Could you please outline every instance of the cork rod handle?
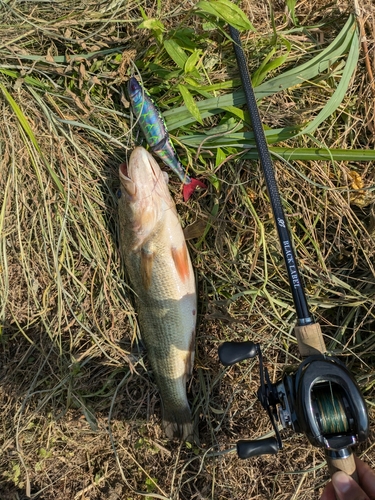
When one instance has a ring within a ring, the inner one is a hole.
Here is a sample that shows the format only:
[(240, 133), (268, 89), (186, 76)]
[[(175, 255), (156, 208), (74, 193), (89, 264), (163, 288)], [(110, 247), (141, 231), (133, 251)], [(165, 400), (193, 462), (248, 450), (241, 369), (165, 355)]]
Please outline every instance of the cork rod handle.
[(297, 339), (299, 351), (302, 357), (305, 357), (316, 354), (324, 354), (326, 350), (325, 344), (319, 323), (313, 323), (308, 325), (302, 326), (296, 326), (294, 329), (295, 334)]
[(343, 471), (350, 476), (358, 483), (358, 474), (356, 469), (355, 458), (354, 453), (351, 453), (348, 457), (344, 458), (333, 458), (326, 455), (328, 469), (331, 477), (335, 472), (339, 471)]

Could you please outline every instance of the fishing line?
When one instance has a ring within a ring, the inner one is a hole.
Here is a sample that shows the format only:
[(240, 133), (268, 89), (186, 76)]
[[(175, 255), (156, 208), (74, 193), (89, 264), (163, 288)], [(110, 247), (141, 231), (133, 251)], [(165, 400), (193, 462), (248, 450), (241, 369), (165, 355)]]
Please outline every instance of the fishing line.
[(299, 325), (308, 325), (314, 322), (309, 310), (299, 271), (297, 265), (293, 245), (289, 233), (275, 178), (271, 157), (268, 148), (249, 74), (246, 60), (238, 31), (229, 25), (230, 34), (232, 38), (236, 57), (246, 101), (252, 124), (260, 162), (262, 167), (276, 225), (286, 266), (291, 290), (296, 310)]
[(319, 423), (322, 433), (324, 434), (347, 433), (350, 429), (349, 420), (346, 413), (342, 395), (336, 390), (333, 396), (332, 389), (328, 392), (326, 387), (319, 390), (315, 389), (314, 392), (314, 398), (319, 417)]

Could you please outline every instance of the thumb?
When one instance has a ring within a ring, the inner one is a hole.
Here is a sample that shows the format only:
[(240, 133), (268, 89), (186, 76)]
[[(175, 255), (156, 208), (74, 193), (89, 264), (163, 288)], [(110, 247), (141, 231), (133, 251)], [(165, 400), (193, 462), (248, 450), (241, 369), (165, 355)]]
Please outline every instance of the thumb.
[(369, 498), (353, 478), (352, 478), (343, 471), (340, 471), (335, 473), (332, 477), (332, 483), (336, 494), (337, 500), (370, 500)]

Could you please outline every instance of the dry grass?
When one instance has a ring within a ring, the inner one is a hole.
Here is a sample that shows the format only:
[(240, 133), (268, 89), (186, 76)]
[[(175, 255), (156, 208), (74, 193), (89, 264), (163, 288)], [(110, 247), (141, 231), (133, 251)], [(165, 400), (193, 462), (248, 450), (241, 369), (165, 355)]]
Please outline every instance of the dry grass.
[[(117, 246), (117, 167), (132, 146), (131, 122), (121, 91), (132, 61), (145, 57), (145, 36), (135, 29), (141, 20), (139, 2), (84, 3), (14, 2), (0, 1), (0, 324), (0, 444), (0, 500), (17, 500), (29, 494), (36, 499), (72, 500), (161, 498), (174, 499), (315, 499), (328, 477), (321, 453), (302, 436), (285, 435), (285, 449), (276, 456), (240, 461), (232, 449), (238, 439), (268, 434), (271, 427), (254, 396), (259, 383), (256, 363), (249, 362), (224, 370), (218, 363), (217, 348), (223, 340), (250, 339), (263, 344), (265, 360), (273, 379), (280, 375), (285, 365), (299, 361), (292, 331), (296, 319), (267, 195), (257, 162), (230, 160), (215, 172), (222, 184), (219, 192), (212, 188), (184, 205), (176, 179), (170, 183), (184, 227), (197, 220), (211, 221), (206, 237), (188, 242), (197, 275), (200, 308), (195, 371), (188, 390), (199, 424), (200, 448), (166, 441), (160, 429), (160, 401), (143, 352), (135, 342), (138, 332), (132, 297), (124, 281)], [(310, 303), (332, 352), (345, 355), (363, 390), (373, 415), (375, 300), (375, 230), (374, 163), (276, 161), (278, 181), (293, 233)], [(314, 140), (304, 137), (285, 145), (316, 146), (316, 140), (329, 147), (355, 148), (374, 147), (374, 83), (369, 68), (374, 71), (375, 10), (368, 0), (361, 13), (367, 41), (354, 79), (339, 110), (321, 126)], [(280, 120), (298, 121), (302, 113), (314, 114), (329, 93), (323, 86), (277, 95), (261, 103), (262, 116), (269, 126), (279, 126)], [(316, 33), (325, 45), (346, 21), (337, 7), (322, 1), (297, 4), (301, 24), (329, 23)], [(272, 32), (269, 9), (262, 3), (244, 2), (242, 6), (259, 32), (251, 35), (259, 49)], [(158, 16), (170, 29), (177, 25), (190, 3), (176, 6), (172, 3), (142, 4), (149, 17)], [(227, 79), (228, 51), (210, 76), (212, 84)], [(287, 28), (283, 2), (274, 3), (277, 29)], [(359, 451), (371, 464), (375, 465), (371, 441)], [(208, 177), (215, 166), (209, 158), (204, 174)], [(87, 59), (74, 56), (94, 52)], [(229, 72), (235, 72), (232, 58)]]

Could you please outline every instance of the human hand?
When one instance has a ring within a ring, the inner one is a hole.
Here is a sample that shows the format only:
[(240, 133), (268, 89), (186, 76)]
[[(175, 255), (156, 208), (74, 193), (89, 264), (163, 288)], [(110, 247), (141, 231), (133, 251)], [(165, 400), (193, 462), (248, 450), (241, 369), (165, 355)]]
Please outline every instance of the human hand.
[(355, 457), (357, 471), (359, 480), (359, 485), (349, 476), (344, 472), (340, 471), (333, 474), (332, 481), (327, 484), (320, 499), (321, 500), (375, 500), (375, 473), (368, 465), (358, 458)]

